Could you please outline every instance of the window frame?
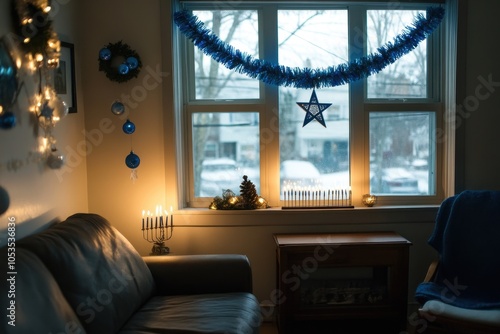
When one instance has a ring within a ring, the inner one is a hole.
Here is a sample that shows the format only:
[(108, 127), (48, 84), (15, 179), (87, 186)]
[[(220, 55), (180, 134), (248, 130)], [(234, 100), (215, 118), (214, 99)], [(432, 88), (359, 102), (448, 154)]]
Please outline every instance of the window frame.
[[(174, 57), (180, 66), (173, 66), (180, 72), (181, 84), (180, 96), (182, 103), (177, 111), (182, 124), (183, 156), (181, 172), (183, 198), (180, 199), (184, 206), (194, 208), (208, 207), (212, 198), (194, 197), (194, 172), (192, 152), (192, 114), (196, 112), (258, 112), (261, 141), (260, 160), (260, 172), (261, 176), (260, 193), (274, 207), (283, 205), (280, 199), (279, 125), (278, 108), (279, 99), (278, 95), (279, 87), (266, 85), (259, 81), (260, 98), (228, 101), (191, 99), (195, 96), (194, 82), (190, 79), (190, 75), (194, 75), (194, 63), (189, 64), (188, 59), (194, 60), (194, 45), (183, 36), (177, 39), (178, 43), (174, 43), (178, 56), (187, 51), (187, 57)], [(370, 172), (369, 153), (369, 112), (374, 111), (431, 111), (436, 113), (435, 131), (441, 129), (444, 110), (442, 95), (444, 88), (444, 72), (437, 69), (443, 68), (442, 28), (438, 27), (436, 31), (426, 40), (428, 57), (428, 98), (390, 101), (386, 99), (368, 99), (366, 78), (349, 84), (350, 131), (349, 152), (351, 183), (354, 206), (360, 206), (362, 195), (369, 192), (369, 176)], [(331, 1), (327, 2), (295, 3), (276, 1), (268, 3), (258, 2), (231, 4), (232, 8), (255, 9), (259, 10), (259, 37), (266, 30), (266, 39), (259, 38), (259, 58), (277, 62), (278, 57), (277, 50), (273, 45), (277, 45), (277, 31), (268, 27), (277, 27), (277, 15), (271, 14), (282, 8), (291, 9), (348, 9), (349, 31), (356, 25), (362, 26), (362, 32), (366, 30), (366, 11), (373, 9), (382, 9), (396, 6), (388, 2), (384, 4), (364, 1)], [(443, 158), (443, 144), (438, 142), (435, 148), (435, 182), (436, 193), (432, 195), (406, 196), (378, 196), (378, 205), (415, 205), (438, 204), (444, 199)], [(224, 5), (211, 1), (186, 1), (177, 2), (177, 10), (181, 8), (191, 10), (215, 9), (224, 9)], [(354, 34), (349, 34), (349, 60), (366, 55), (367, 42), (360, 48), (354, 48)], [(403, 1), (396, 4), (402, 9), (424, 9), (432, 3), (440, 3), (444, 1), (429, 1), (417, 4)], [(263, 135), (274, 137), (263, 144)], [(273, 35), (268, 32), (276, 31)], [(184, 174), (185, 169), (189, 175)], [(360, 12), (365, 12), (361, 17)]]

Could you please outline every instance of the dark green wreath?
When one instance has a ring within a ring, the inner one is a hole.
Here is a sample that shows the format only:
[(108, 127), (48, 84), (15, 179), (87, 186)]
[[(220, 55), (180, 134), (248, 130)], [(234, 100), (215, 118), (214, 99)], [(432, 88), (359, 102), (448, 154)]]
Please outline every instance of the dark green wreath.
[[(24, 51), (33, 55), (39, 53), (45, 56), (50, 53), (50, 49), (48, 48), (49, 40), (58, 37), (53, 28), (53, 23), (48, 13), (42, 7), (38, 6), (38, 2), (31, 0), (13, 0), (11, 3), (11, 10), (13, 18), (14, 28), (16, 33), (21, 39), (21, 47)], [(26, 42), (24, 41), (28, 38), (30, 39)]]
[[(99, 71), (105, 72), (107, 78), (113, 81), (121, 83), (137, 77), (142, 67), (142, 63), (139, 56), (136, 51), (131, 49), (129, 45), (125, 44), (120, 41), (116, 43), (110, 43), (101, 50), (106, 49), (110, 50), (111, 56), (109, 59), (103, 59), (100, 55), (98, 59), (99, 61)], [(119, 66), (125, 62), (129, 57), (134, 57), (137, 61), (137, 66), (134, 68), (130, 68), (126, 74), (119, 73)]]

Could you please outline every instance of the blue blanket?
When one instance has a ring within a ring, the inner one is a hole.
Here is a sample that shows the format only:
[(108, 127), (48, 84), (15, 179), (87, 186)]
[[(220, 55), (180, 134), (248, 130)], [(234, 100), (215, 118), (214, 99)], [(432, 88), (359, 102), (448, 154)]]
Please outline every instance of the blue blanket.
[(483, 309), (500, 308), (500, 191), (465, 191), (443, 201), (437, 214), (435, 228), (428, 242), (440, 254), (440, 265), (435, 282), (421, 283), (417, 289), (415, 297), (421, 305), (430, 299), (436, 299), (460, 307), (475, 309)]

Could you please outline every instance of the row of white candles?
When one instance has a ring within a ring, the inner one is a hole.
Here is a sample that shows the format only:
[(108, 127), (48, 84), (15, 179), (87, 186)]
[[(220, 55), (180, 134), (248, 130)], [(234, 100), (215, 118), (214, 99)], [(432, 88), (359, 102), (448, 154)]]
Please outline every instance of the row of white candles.
[(352, 191), (348, 189), (313, 190), (297, 190), (291, 189), (289, 190), (285, 190), (283, 194), (284, 203), (284, 207), (343, 207), (352, 206)]
[[(154, 229), (173, 226), (173, 215), (168, 212), (169, 211), (163, 209), (161, 205), (156, 205), (156, 211), (154, 217), (151, 211), (142, 210), (142, 230), (146, 230), (156, 228)], [(172, 212), (172, 207), (170, 207), (170, 212)], [(169, 222), (169, 215), (170, 217), (170, 225)]]

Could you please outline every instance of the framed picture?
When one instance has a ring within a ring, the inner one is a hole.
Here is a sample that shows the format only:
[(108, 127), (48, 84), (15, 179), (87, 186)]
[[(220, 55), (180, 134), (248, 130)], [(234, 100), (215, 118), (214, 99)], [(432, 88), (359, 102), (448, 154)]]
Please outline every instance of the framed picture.
[(74, 50), (74, 45), (71, 43), (61, 41), (61, 52), (60, 56), (59, 67), (53, 72), (54, 88), (59, 97), (65, 102), (68, 107), (68, 113), (77, 113), (76, 94), (75, 73)]

